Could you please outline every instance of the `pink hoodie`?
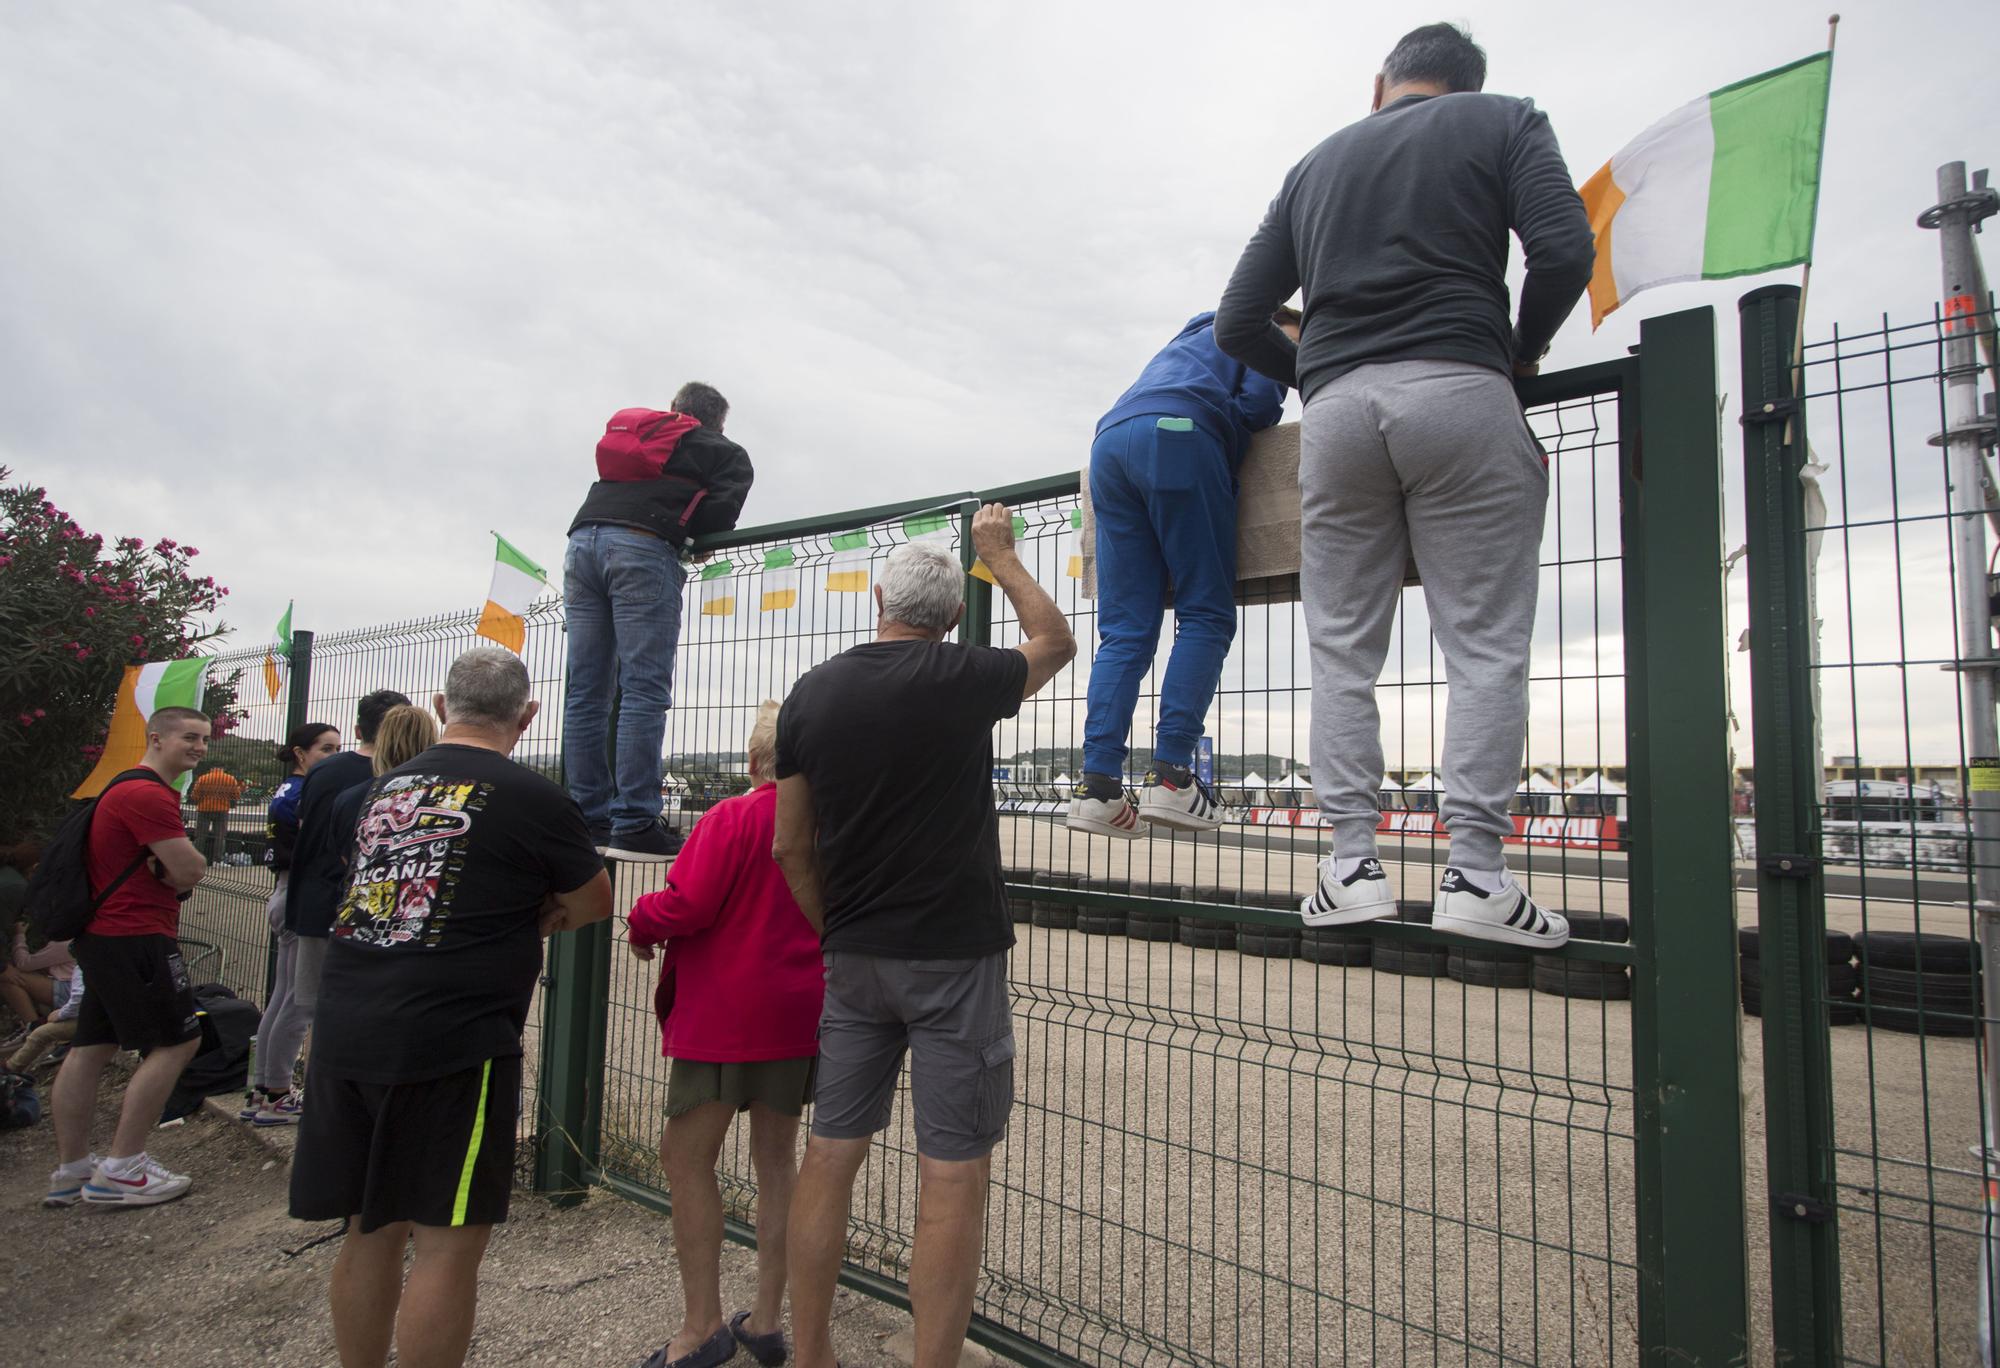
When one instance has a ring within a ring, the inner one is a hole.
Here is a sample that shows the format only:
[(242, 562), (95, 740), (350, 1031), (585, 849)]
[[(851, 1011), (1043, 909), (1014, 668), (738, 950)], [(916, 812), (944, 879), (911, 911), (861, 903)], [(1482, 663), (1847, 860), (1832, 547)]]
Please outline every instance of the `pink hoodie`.
[(715, 806), (700, 818), (670, 867), (666, 889), (640, 897), (629, 913), (629, 938), (634, 945), (666, 944), (655, 1011), (662, 1007), (663, 1054), (672, 1058), (716, 1062), (742, 1062), (815, 1056), (824, 985), (819, 938), (800, 911), (772, 855), (777, 789), (770, 783)]

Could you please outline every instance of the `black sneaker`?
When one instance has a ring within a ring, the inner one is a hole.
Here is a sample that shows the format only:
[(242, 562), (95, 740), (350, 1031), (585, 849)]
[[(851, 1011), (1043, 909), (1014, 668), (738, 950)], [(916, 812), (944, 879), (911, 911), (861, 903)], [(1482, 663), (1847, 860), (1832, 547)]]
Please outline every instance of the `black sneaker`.
[(607, 858), (645, 863), (668, 863), (684, 844), (683, 838), (661, 820), (649, 826), (623, 832), (613, 832), (604, 853)]
[(590, 838), (600, 856), (606, 854), (611, 842), (612, 832), (609, 823), (591, 825), (588, 829)]

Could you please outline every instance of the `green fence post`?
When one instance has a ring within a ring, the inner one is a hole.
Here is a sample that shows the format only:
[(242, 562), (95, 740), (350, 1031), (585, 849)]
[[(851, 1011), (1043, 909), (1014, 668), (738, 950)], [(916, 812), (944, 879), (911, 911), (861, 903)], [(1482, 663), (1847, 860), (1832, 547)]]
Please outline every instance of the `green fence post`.
[(1633, 836), (1629, 869), (1634, 966), (1633, 1033), (1638, 1205), (1639, 1322), (1642, 1362), (1723, 1365), (1747, 1360), (1747, 1268), (1725, 651), (1720, 446), (1714, 310), (1703, 307), (1642, 322), (1636, 442), (1629, 408), (1621, 417), (1627, 727)]
[(1792, 363), (1800, 299), (1800, 288), (1784, 284), (1751, 291), (1739, 301), (1758, 877), (1757, 881), (1774, 1353), (1780, 1364), (1834, 1365), (1843, 1357), (1825, 941), (1826, 911), (1818, 818), (1819, 770), (1814, 681), (1814, 605), (1807, 565), (1807, 516), (1800, 470), (1807, 458), (1803, 401), (1794, 410)]
[(975, 499), (962, 506), (959, 513), (961, 554), (961, 563), (968, 572), (964, 611), (959, 627), (958, 640), (963, 644), (990, 645), (991, 636), (993, 585), (969, 573), (977, 557), (973, 546), (972, 533), (973, 518), (980, 506)]
[(535, 1166), (534, 1188), (565, 1204), (580, 1201), (599, 1156), (611, 937), (610, 922), (603, 922), (550, 937), (544, 981), (544, 1027), (539, 1074), (537, 1127), (540, 1140)]

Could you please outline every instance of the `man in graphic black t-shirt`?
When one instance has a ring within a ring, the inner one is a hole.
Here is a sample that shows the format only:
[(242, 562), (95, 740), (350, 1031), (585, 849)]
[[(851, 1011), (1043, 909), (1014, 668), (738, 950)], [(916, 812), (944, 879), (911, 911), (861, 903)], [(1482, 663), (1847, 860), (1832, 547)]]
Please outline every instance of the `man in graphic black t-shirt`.
[[(299, 1219), (349, 1221), (333, 1280), (333, 1316), (343, 1360), (383, 1362), (393, 1337), (402, 1362), (460, 1363), (472, 1333), (477, 1269), (492, 1225), (507, 1216), (518, 1113), (523, 1028), (542, 959), (542, 936), (609, 917), (611, 888), (577, 805), (559, 787), (507, 758), (538, 710), (521, 659), (504, 650), (480, 647), (457, 658), (436, 707), (446, 726), (439, 744), (375, 781), (363, 805), (353, 869), (332, 927), (291, 1191), (291, 1214)], [(405, 1245), (414, 1234), (417, 1256), (399, 1300)]]
[(974, 546), (1016, 611), (1026, 641), (1007, 650), (947, 643), (963, 611), (963, 571), (955, 557), (933, 544), (907, 544), (888, 557), (877, 586), (878, 636), (810, 670), (794, 687), (780, 716), (777, 753), (778, 799), (774, 853), (804, 913), (822, 933), (826, 978), (812, 1132), (792, 1207), (788, 1248), (799, 1368), (831, 1368), (830, 1313), (852, 1187), (872, 1135), (887, 1127), (899, 1065), (908, 1050), (920, 1167), (919, 1235), (911, 1280), (919, 1362), (954, 1362), (967, 1327), (980, 1252), (990, 1152), (1004, 1133), (1012, 1098), (1014, 1044), (1004, 968), (1013, 935), (1004, 907), (992, 783), (992, 729), (1058, 673), (1075, 654), (1076, 642), (1061, 612), (1016, 556), (1009, 510), (993, 503), (974, 517)]

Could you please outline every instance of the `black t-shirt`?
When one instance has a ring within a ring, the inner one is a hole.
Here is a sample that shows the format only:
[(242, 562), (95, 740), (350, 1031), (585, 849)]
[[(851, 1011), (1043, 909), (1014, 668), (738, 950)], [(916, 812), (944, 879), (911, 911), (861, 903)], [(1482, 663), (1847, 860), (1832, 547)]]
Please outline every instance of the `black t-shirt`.
[(489, 1059), (521, 1054), (521, 1035), (543, 956), (538, 917), (547, 896), (579, 889), (603, 868), (579, 808), (560, 787), (494, 751), (441, 743), (375, 781), (367, 791), (356, 839), (354, 869), (331, 933), (315, 1024), (312, 1066), (344, 1078), (381, 1083), (413, 1082), (449, 1074)]
[(898, 959), (969, 958), (1004, 951), (1015, 939), (1004, 906), (992, 773), (992, 724), (1019, 712), (1027, 673), (1027, 658), (1017, 650), (920, 641), (891, 641), (856, 646), (809, 671), (793, 688), (780, 714), (777, 743), (777, 777), (805, 776), (813, 796), (825, 918), (824, 947)]
[(287, 893), (286, 928), (299, 935), (321, 938), (327, 937), (344, 887), (346, 843), (353, 831), (351, 821), (337, 830), (332, 808), (342, 792), (357, 785), (365, 785), (372, 779), (372, 760), (355, 751), (342, 751), (317, 762), (307, 773), (298, 803), (299, 829), (292, 857), (292, 870)]

